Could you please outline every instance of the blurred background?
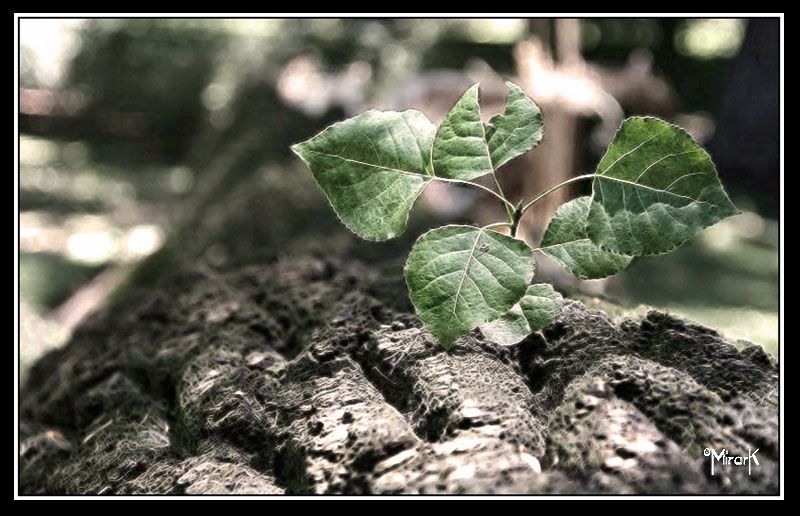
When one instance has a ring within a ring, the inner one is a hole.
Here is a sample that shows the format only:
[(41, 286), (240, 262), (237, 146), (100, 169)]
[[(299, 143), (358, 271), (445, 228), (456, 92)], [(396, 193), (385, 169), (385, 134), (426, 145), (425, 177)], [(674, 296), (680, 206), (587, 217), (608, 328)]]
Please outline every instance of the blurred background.
[[(456, 221), (484, 223), (502, 219), (501, 207), (471, 190), (431, 184), (412, 214), (409, 230), (398, 240), (380, 244), (359, 242), (342, 228), (305, 168), (287, 149), (329, 124), (367, 109), (420, 109), (437, 123), (469, 84), (480, 81), (482, 110), (486, 120), (503, 109), (505, 79), (518, 83), (542, 107), (546, 138), (537, 150), (503, 167), (499, 174), (505, 191), (514, 199), (527, 198), (572, 175), (591, 172), (622, 119), (633, 114), (653, 114), (684, 126), (712, 154), (726, 188), (743, 214), (717, 224), (671, 255), (638, 260), (627, 271), (607, 280), (579, 282), (538, 256), (538, 277), (614, 312), (649, 304), (721, 330), (730, 340), (752, 340), (778, 356), (778, 276), (780, 28), (778, 19), (484, 19), (127, 20), (29, 19), (20, 20), (20, 298), (22, 379), (29, 364), (49, 348), (62, 345), (83, 319), (106, 302), (123, 299), (127, 287), (148, 288), (186, 264), (208, 271), (305, 252), (338, 253), (372, 263), (391, 281), (401, 279), (403, 259), (416, 236), (432, 225)], [(559, 203), (590, 192), (588, 184), (560, 191), (525, 218), (524, 238), (535, 245)]]

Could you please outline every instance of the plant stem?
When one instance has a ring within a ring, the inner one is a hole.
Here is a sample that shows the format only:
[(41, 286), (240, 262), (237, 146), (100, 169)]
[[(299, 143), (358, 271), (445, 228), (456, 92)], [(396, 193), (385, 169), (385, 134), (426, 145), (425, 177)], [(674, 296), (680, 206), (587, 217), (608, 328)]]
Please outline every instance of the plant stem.
[(496, 175), (492, 173), (498, 191), (493, 190), (477, 183), (470, 181), (438, 177), (433, 178), (445, 182), (460, 184), (476, 187), (494, 196), (504, 204), (509, 217), (509, 221), (493, 223), (483, 227), (485, 229), (493, 227), (506, 226), (510, 227), (510, 232), (512, 237), (516, 235), (520, 222), (525, 212), (549, 194), (571, 183), (596, 177), (596, 174), (586, 174), (574, 177), (557, 184), (537, 196), (526, 204), (519, 203), (515, 205), (508, 201), (503, 192)]
[(434, 179), (441, 181), (450, 183), (467, 185), (479, 188), (489, 193), (498, 199), (503, 202), (506, 207), (507, 211), (514, 210), (515, 206), (512, 204), (502, 195), (489, 188), (474, 182), (456, 179), (446, 178), (435, 176)]
[(576, 182), (581, 180), (590, 179), (597, 176), (594, 174), (586, 174), (577, 176), (564, 181), (550, 188), (544, 192), (533, 199), (522, 207), (522, 214), (542, 199), (551, 193), (571, 183)]
[(511, 224), (510, 228), (511, 228), (510, 232), (512, 237), (516, 236), (520, 221), (524, 212), (521, 201), (517, 205), (511, 215)]

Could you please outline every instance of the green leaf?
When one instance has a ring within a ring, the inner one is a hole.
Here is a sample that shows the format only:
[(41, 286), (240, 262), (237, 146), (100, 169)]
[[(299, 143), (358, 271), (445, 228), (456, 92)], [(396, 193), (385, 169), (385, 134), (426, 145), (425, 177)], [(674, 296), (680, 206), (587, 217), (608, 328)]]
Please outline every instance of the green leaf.
[(480, 326), (481, 331), (488, 340), (503, 345), (511, 345), (520, 341), (532, 333), (540, 330), (550, 323), (560, 313), (563, 300), (562, 296), (558, 293), (548, 284), (538, 284), (529, 286), (523, 298), (508, 312), (498, 319)]
[(510, 82), (506, 82), (509, 90), (506, 100), (506, 105), (504, 113), (497, 115), (491, 119), (485, 130), (492, 166), (496, 169), (505, 163), (537, 146), (543, 137), (543, 121), (540, 109), (524, 92), (520, 87)]
[(507, 312), (525, 293), (534, 271), (532, 251), (523, 241), (495, 232), (471, 226), (449, 225), (429, 231), (420, 237), (413, 246), (405, 267), (405, 276), (411, 300), (427, 329), (448, 349), (455, 340), (481, 324), (498, 318)]
[(433, 145), (432, 158), (433, 171), (436, 176), (450, 179), (469, 180), (493, 172), (492, 165), (481, 119), (478, 100), (478, 84), (468, 89), (446, 116), (438, 128)]
[(615, 274), (625, 268), (631, 261), (631, 257), (604, 250), (597, 246), (587, 236), (587, 221), (591, 200), (591, 196), (583, 196), (568, 202), (559, 207), (549, 224), (540, 245), (539, 250), (559, 263), (572, 274), (583, 279), (594, 279), (606, 277)]
[(385, 240), (397, 236), (405, 229), (409, 211), (431, 177), (429, 170), (430, 155), (436, 128), (421, 112), (411, 110), (402, 112), (368, 111), (351, 119), (332, 125), (308, 141), (293, 146), (292, 150), (305, 161), (340, 219), (351, 231), (368, 240)]
[(635, 117), (624, 121), (599, 164), (593, 184), (593, 195), (588, 218), (588, 236), (596, 244), (604, 249), (622, 254), (637, 256), (665, 253), (683, 244), (700, 231), (724, 218), (738, 213), (720, 184), (716, 170), (709, 156), (683, 129), (655, 118)]

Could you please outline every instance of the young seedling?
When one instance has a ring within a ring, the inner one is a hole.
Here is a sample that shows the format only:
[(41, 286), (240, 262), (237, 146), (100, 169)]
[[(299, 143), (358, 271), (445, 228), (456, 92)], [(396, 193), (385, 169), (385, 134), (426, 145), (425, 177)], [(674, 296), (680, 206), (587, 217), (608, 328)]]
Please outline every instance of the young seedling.
[[(511, 345), (548, 324), (560, 311), (562, 299), (548, 284), (530, 285), (534, 274), (534, 251), (548, 255), (577, 277), (590, 279), (606, 277), (621, 271), (636, 257), (666, 253), (684, 244), (701, 230), (738, 212), (724, 190), (709, 155), (681, 128), (650, 116), (625, 119), (593, 174), (575, 176), (554, 186), (526, 203), (513, 204), (504, 194), (495, 174), (502, 165), (536, 147), (543, 137), (541, 109), (517, 86), (509, 82), (505, 110), (485, 124), (481, 123), (477, 84), (468, 89), (437, 128), (420, 111), (384, 112), (371, 110), (331, 126), (310, 139), (291, 148), (305, 162), (343, 224), (360, 237), (375, 241), (391, 239), (402, 233), (415, 200), (432, 180), (468, 185), (495, 197), (506, 208), (507, 220), (484, 226), (448, 225), (430, 230), (418, 238), (411, 250), (404, 271), (412, 303), (426, 328), (448, 349), (460, 337), (479, 327), (488, 339), (502, 345)], [(560, 206), (536, 250), (515, 236), (522, 216), (545, 196), (572, 182), (592, 180), (592, 195), (575, 199)], [(494, 189), (473, 180), (485, 175), (493, 175)], [(496, 230), (508, 226), (510, 236)]]

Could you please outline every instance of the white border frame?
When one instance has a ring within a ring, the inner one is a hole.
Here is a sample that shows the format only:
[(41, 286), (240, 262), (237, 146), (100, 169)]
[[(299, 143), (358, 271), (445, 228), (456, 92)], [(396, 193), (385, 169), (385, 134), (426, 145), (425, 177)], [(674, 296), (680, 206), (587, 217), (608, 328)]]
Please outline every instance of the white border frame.
[[(112, 500), (152, 499), (175, 500), (199, 499), (204, 500), (280, 500), (367, 499), (371, 500), (424, 499), (479, 499), (502, 500), (530, 499), (537, 500), (565, 500), (569, 499), (592, 500), (622, 499), (626, 500), (721, 499), (746, 499), (765, 500), (784, 499), (785, 488), (784, 443), (784, 325), (784, 87), (784, 13), (643, 13), (639, 14), (623, 13), (374, 13), (312, 13), (136, 13), (132, 14), (118, 13), (14, 13), (14, 120), (13, 151), (14, 189), (14, 318), (14, 440), (13, 444), (14, 468), (14, 500), (69, 500), (73, 499)], [(543, 15), (550, 18), (583, 18), (600, 17), (633, 18), (650, 17), (741, 18), (780, 17), (780, 158), (780, 228), (779, 261), (780, 277), (779, 343), (780, 389), (780, 494), (773, 496), (688, 496), (675, 495), (653, 496), (591, 495), (572, 496), (568, 495), (499, 495), (454, 495), (352, 496), (348, 495), (316, 496), (294, 496), (290, 495), (264, 496), (225, 495), (221, 496), (163, 495), (121, 495), (49, 496), (19, 495), (19, 338), (19, 128), (18, 124), (19, 104), (19, 18), (124, 18), (128, 17), (155, 18), (177, 17), (182, 18), (278, 18), (359, 17), (395, 18), (406, 17), (435, 18), (483, 18), (502, 17), (529, 18)]]

